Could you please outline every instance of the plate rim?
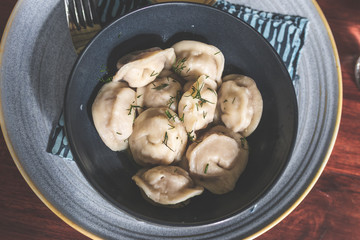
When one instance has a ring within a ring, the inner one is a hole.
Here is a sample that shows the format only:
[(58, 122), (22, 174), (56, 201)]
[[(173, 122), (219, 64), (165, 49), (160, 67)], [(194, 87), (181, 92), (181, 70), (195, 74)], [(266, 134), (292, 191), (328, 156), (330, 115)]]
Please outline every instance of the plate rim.
[[(326, 18), (316, 0), (311, 0), (325, 28), (331, 44), (336, 68), (338, 85), (337, 112), (332, 134), (326, 153), (318, 170), (311, 182), (304, 191), (292, 205), (284, 212), (280, 216), (273, 220), (266, 226), (249, 236), (250, 239), (257, 237), (269, 230), (284, 219), (287, 216), (299, 205), (312, 189), (322, 173), (329, 159), (334, 146), (339, 129), (342, 109), (343, 91), (342, 77), (339, 56), (334, 37)], [(88, 237), (94, 239), (102, 239), (98, 236), (71, 220), (60, 212), (50, 201), (46, 199), (44, 195), (36, 186), (24, 169), (15, 151), (7, 130), (5, 122), (1, 96), (1, 87), (0, 90), (0, 122), (1, 128), (7, 147), (16, 166), (23, 177), (32, 190), (45, 205), (63, 221), (76, 230)], [(7, 38), (14, 20), (18, 11), (24, 0), (18, 0), (9, 18), (3, 33), (0, 46), (0, 67), (2, 64), (3, 56)], [(1, 74), (0, 76), (0, 82), (3, 81)]]

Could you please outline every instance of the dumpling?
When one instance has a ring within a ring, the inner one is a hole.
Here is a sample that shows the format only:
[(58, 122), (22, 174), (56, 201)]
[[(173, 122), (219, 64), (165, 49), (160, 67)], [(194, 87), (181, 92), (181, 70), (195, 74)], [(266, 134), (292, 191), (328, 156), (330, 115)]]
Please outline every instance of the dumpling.
[(204, 75), (208, 76), (211, 79), (215, 80), (218, 86), (221, 84), (221, 77), (223, 72), (225, 60), (224, 56), (220, 50), (215, 46), (196, 41), (185, 40), (177, 43), (171, 47), (174, 48), (176, 56), (176, 61), (173, 66), (173, 70), (189, 81), (196, 81), (199, 76)]
[(139, 165), (146, 166), (157, 165), (155, 164), (167, 165), (180, 160), (185, 151), (187, 140), (187, 134), (184, 126), (177, 116), (175, 112), (167, 108), (149, 108), (143, 112), (135, 119), (133, 132), (129, 139), (130, 149), (134, 159)]
[(259, 123), (262, 115), (263, 106), (263, 102), (261, 94), (258, 89), (255, 82), (252, 78), (242, 75), (232, 74), (224, 77), (221, 87), (218, 92), (219, 96), (218, 101), (219, 112), (221, 119), (225, 126), (236, 132), (240, 132), (243, 136), (247, 137), (255, 130)]
[(233, 190), (239, 177), (246, 167), (248, 160), (248, 145), (246, 140), (240, 134), (235, 133), (220, 124), (210, 130), (198, 141), (191, 144), (186, 153), (186, 158), (188, 162), (190, 175), (194, 180), (198, 184), (215, 194), (223, 194)]
[(187, 172), (181, 168), (176, 166), (159, 166), (149, 169), (142, 169), (138, 171), (136, 175), (132, 178), (145, 194), (148, 198), (157, 203), (165, 205), (172, 205), (180, 203), (185, 201), (194, 196), (199, 195), (204, 191), (203, 187), (197, 186), (194, 183)]
[(119, 60), (117, 64), (118, 70), (114, 77), (112, 81), (120, 81), (122, 80), (128, 82), (129, 86), (134, 88), (139, 87), (145, 86), (154, 80), (160, 73), (164, 69), (171, 69), (172, 65), (176, 60), (174, 49), (170, 48), (163, 50), (159, 48), (152, 48), (145, 50), (141, 51), (137, 51), (124, 56)]
[(217, 92), (213, 89), (214, 85), (212, 80), (206, 76), (203, 75), (192, 85), (190, 89), (185, 92), (182, 96), (179, 103), (178, 109), (179, 117), (183, 119), (184, 125), (191, 138), (194, 139), (196, 138), (195, 131), (205, 128), (207, 125), (213, 121), (216, 106), (217, 102)]
[(158, 77), (157, 79), (144, 87), (137, 88), (137, 101), (139, 105), (145, 108), (156, 107), (167, 107), (176, 112), (181, 95), (181, 84), (171, 77)]
[(127, 140), (131, 134), (133, 129), (133, 123), (135, 116), (135, 110), (133, 111), (135, 100), (135, 91), (128, 87), (127, 83), (121, 82), (111, 82), (106, 84), (101, 88), (96, 97), (92, 106), (92, 115), (95, 127), (103, 142), (113, 151), (120, 151), (126, 149), (129, 145)]

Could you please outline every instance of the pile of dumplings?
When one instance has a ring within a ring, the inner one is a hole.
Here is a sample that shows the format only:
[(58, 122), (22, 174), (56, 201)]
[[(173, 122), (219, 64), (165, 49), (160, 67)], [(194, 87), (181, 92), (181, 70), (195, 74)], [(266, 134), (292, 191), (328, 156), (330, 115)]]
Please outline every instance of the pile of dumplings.
[(120, 151), (129, 149), (136, 163), (143, 167), (132, 178), (139, 187), (146, 199), (156, 204), (174, 206), (188, 202), (190, 198), (199, 195), (206, 189), (215, 194), (224, 194), (233, 190), (239, 177), (247, 165), (249, 152), (249, 147), (245, 137), (249, 136), (257, 127), (261, 118), (263, 106), (262, 98), (254, 80), (249, 77), (237, 74), (233, 74), (222, 77), (225, 62), (224, 55), (217, 47), (196, 41), (183, 40), (164, 50), (157, 47), (131, 53), (121, 58), (117, 64), (118, 70), (110, 82), (103, 85), (92, 105), (92, 113), (94, 124), (101, 139), (112, 151)]

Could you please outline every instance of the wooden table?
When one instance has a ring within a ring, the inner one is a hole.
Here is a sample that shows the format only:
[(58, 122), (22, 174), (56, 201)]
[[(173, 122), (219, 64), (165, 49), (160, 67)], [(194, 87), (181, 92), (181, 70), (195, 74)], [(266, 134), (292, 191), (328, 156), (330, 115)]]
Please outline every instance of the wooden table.
[[(308, 239), (360, 239), (360, 90), (356, 88), (354, 81), (354, 66), (356, 58), (360, 55), (360, 0), (317, 0), (328, 20), (336, 41), (340, 57), (343, 80), (343, 94), (344, 92), (342, 119), (338, 136), (333, 152), (323, 173), (313, 189), (301, 204), (285, 219), (257, 239), (297, 239), (301, 240)], [(7, 149), (4, 139), (1, 133), (0, 138), (0, 239), (38, 239), (89, 239), (65, 223), (46, 207), (32, 191), (18, 171)], [(0, 32), (2, 33), (16, 0), (0, 0)]]

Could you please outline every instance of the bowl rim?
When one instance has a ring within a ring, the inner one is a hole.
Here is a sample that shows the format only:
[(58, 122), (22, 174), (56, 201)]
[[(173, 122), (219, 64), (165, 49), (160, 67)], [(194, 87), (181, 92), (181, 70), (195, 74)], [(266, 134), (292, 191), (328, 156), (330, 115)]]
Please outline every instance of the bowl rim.
[[(171, 2), (156, 3), (133, 11), (119, 18), (108, 25), (96, 34), (93, 38), (85, 47), (78, 57), (73, 67), (68, 81), (66, 87), (63, 109), (64, 117), (64, 129), (75, 161), (88, 182), (92, 185), (99, 195), (100, 195), (118, 209), (138, 219), (140, 219), (152, 224), (157, 224), (165, 226), (187, 227), (192, 226), (210, 226), (231, 221), (239, 214), (247, 210), (252, 205), (259, 201), (261, 197), (271, 190), (280, 178), (288, 163), (288, 161), (291, 157), (297, 137), (298, 123), (298, 105), (295, 90), (289, 73), (285, 65), (280, 56), (268, 41), (258, 32), (254, 28), (244, 21), (226, 12), (208, 5), (198, 3), (175, 1)], [(97, 41), (105, 31), (115, 26), (125, 18), (128, 18), (140, 12), (156, 9), (160, 7), (168, 7), (166, 6), (176, 7), (183, 6), (187, 7), (188, 6), (205, 9), (216, 12), (242, 25), (261, 39), (261, 42), (269, 48), (276, 59), (282, 72), (286, 75), (287, 80), (286, 83), (292, 93), (292, 101), (294, 105), (294, 125), (291, 142), (286, 159), (287, 159), (282, 165), (270, 183), (249, 203), (240, 210), (235, 211), (224, 216), (215, 219), (198, 222), (185, 223), (181, 222), (169, 222), (155, 218), (152, 218), (136, 212), (124, 206), (122, 206), (104, 191), (99, 190), (102, 189), (95, 180), (90, 179), (78, 155), (72, 139), (72, 134), (69, 128), (69, 124), (66, 124), (69, 120), (71, 113), (67, 114), (67, 101), (70, 87), (69, 86), (72, 82), (75, 73), (84, 56), (93, 43)]]

